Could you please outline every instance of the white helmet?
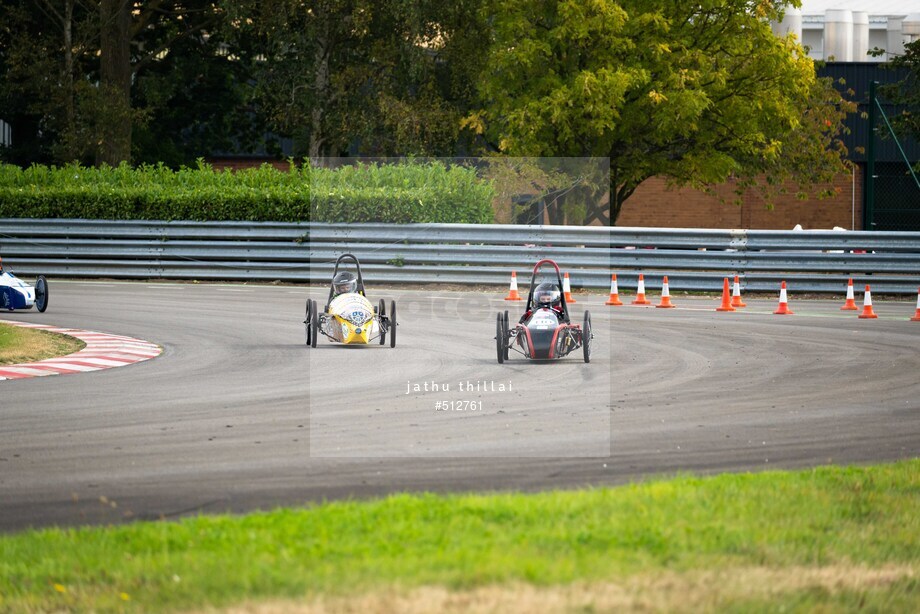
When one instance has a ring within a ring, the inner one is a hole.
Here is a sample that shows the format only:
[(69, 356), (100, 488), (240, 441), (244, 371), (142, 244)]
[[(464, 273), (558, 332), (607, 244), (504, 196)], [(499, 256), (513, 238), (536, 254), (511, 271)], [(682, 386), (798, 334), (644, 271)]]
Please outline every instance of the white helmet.
[(534, 289), (533, 298), (533, 302), (535, 306), (544, 307), (551, 307), (555, 308), (561, 306), (561, 293), (557, 284), (549, 282), (543, 282)]

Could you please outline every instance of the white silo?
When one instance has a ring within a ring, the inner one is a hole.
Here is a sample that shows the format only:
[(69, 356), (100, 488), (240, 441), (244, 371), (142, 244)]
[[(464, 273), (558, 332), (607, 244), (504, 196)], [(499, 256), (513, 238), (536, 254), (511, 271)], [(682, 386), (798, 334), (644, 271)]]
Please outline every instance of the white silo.
[(912, 13), (903, 18), (901, 23), (902, 34), (904, 38), (908, 38), (912, 41), (917, 40), (920, 36), (920, 13)]
[(788, 7), (784, 12), (784, 18), (779, 22), (772, 22), (771, 25), (774, 34), (778, 36), (784, 36), (791, 33), (796, 36), (797, 41), (802, 42), (802, 14), (800, 9), (793, 7)]
[(869, 13), (855, 10), (852, 14), (853, 22), (853, 53), (852, 60), (856, 62), (864, 62), (870, 60), (868, 53), (870, 48), (869, 41)]
[(889, 16), (887, 20), (887, 36), (886, 59), (890, 60), (897, 56), (903, 55), (905, 51), (902, 28), (903, 16)]
[(853, 15), (850, 10), (828, 9), (825, 11), (824, 30), (824, 59), (845, 62), (853, 62)]

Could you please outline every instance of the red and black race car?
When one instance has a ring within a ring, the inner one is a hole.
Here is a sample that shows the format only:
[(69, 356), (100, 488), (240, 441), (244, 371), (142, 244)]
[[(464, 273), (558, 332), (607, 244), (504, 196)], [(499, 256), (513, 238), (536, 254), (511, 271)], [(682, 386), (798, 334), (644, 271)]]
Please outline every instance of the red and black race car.
[[(561, 358), (582, 347), (585, 363), (590, 362), (590, 344), (593, 337), (589, 312), (585, 311), (583, 325), (571, 323), (565, 299), (560, 269), (554, 261), (546, 259), (536, 263), (533, 272), (525, 312), (516, 325), (509, 326), (509, 311), (498, 312), (496, 323), (496, 341), (497, 359), (500, 364), (509, 359), (511, 349), (530, 359), (545, 360)], [(555, 270), (555, 278), (550, 274), (550, 279), (538, 282), (538, 278), (544, 265), (551, 265)]]

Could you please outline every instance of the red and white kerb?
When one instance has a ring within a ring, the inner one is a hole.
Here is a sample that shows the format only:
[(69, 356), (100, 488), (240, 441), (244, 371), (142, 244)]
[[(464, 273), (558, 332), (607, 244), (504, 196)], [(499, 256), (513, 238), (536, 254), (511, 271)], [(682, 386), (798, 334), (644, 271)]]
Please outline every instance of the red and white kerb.
[(69, 355), (28, 363), (13, 365), (0, 365), (0, 380), (17, 379), (42, 376), (86, 372), (125, 366), (154, 358), (162, 352), (162, 348), (154, 343), (130, 337), (85, 330), (50, 326), (5, 320), (0, 321), (25, 328), (38, 329), (68, 335), (84, 341), (87, 345), (84, 349)]

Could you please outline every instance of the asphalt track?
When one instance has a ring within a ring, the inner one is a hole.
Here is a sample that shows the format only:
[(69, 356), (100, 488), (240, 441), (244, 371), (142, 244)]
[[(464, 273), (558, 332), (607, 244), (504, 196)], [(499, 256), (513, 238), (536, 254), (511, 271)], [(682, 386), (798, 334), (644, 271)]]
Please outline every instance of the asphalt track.
[[(305, 348), (302, 321), (306, 296), (323, 301), (325, 289), (283, 286), (52, 282), (49, 311), (10, 313), (10, 319), (90, 329), (142, 338), (163, 345), (163, 355), (151, 361), (105, 371), (0, 382), (0, 530), (179, 517), (199, 513), (238, 512), (338, 498), (375, 496), (396, 491), (531, 490), (617, 483), (687, 470), (705, 473), (893, 460), (920, 456), (920, 323), (908, 321), (914, 302), (875, 302), (879, 320), (861, 320), (838, 309), (841, 301), (802, 301), (789, 294), (794, 316), (772, 316), (776, 299), (747, 300), (749, 307), (736, 313), (716, 313), (714, 299), (675, 297), (678, 310), (603, 306), (604, 296), (578, 297), (575, 314), (591, 309), (596, 335), (593, 361), (586, 365), (579, 354), (551, 364), (532, 364), (516, 358), (502, 367), (495, 362), (495, 311), (509, 307), (498, 294), (368, 289), (372, 299), (397, 299), (400, 323), (397, 347), (342, 348), (321, 340), (318, 349)], [(483, 403), (476, 411), (435, 411), (437, 400), (471, 400)], [(413, 391), (426, 383), (450, 386), (448, 392)], [(483, 383), (509, 386), (507, 391), (482, 390)], [(466, 383), (481, 382), (480, 391), (458, 391)]]

